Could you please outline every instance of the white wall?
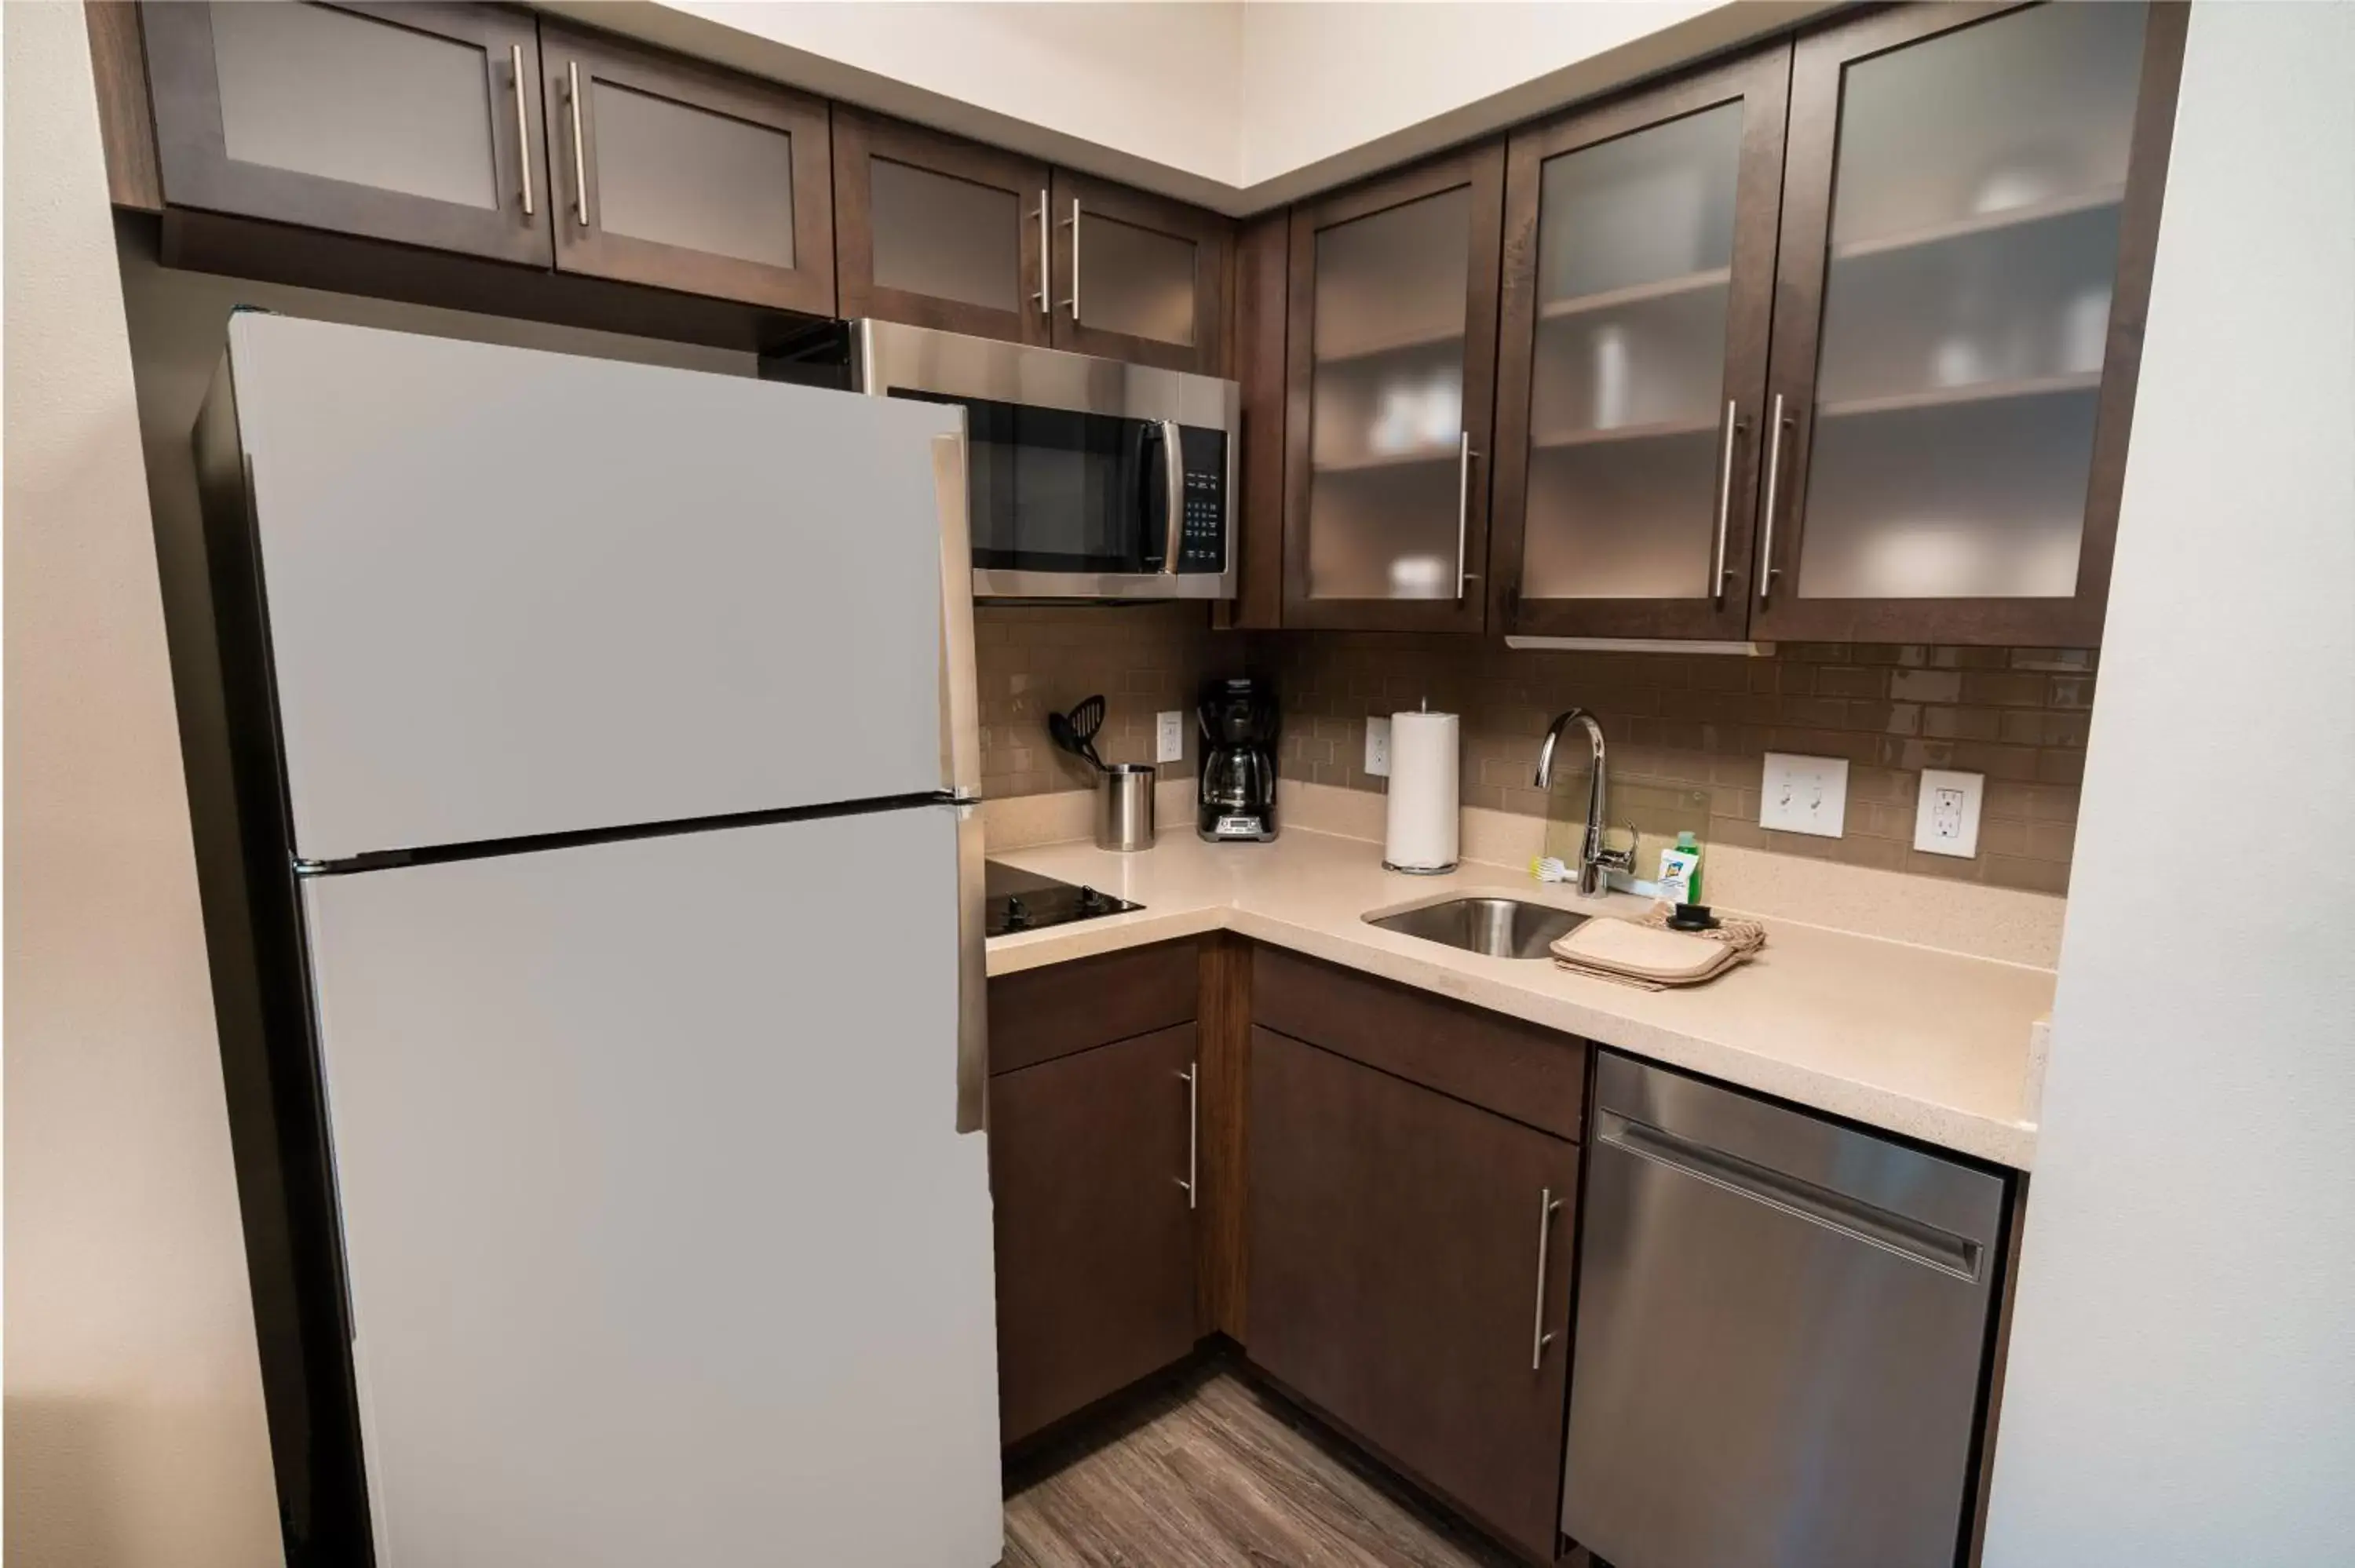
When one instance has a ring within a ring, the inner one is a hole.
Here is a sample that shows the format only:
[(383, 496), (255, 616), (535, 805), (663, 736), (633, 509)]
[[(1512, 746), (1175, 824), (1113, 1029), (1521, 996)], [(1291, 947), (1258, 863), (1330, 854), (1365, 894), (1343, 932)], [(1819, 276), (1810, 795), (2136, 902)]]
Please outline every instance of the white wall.
[(546, 8), (809, 89), (1227, 211), (1255, 212), (1552, 109), (1826, 10), (1834, 0), (1079, 0), (1052, 5), (989, 0), (664, 0), (618, 5), (591, 0), (547, 0)]
[(1241, 9), (1228, 0), (1075, 0), (1060, 4), (1006, 3), (1002, 0), (662, 0), (661, 4), (611, 5), (596, 0), (556, 0), (546, 8), (840, 99), (1198, 200), (1209, 200), (1236, 183), (1240, 134)]
[(5, 1528), (10, 1563), (28, 1568), (247, 1568), (280, 1561), (277, 1521), (124, 325), (81, 7), (52, 2), (6, 7), (5, 92)]
[[(1245, 120), (1240, 185), (1272, 180), (1618, 49), (1721, 7), (1714, 0), (1586, 0), (1577, 5), (1529, 0), (1470, 5), (1440, 0), (1336, 0), (1307, 4), (1258, 1), (1241, 6)], [(1575, 87), (1564, 89), (1554, 102), (1576, 95)]]
[[(2355, 5), (2196, 5), (2192, 10), (2065, 929), (2044, 1124), (2031, 1192), (1986, 1561), (1995, 1568), (2076, 1568), (2094, 1563), (2298, 1568), (2348, 1559), (2355, 1535)], [(2254, 821), (2220, 814), (2220, 801), (2259, 800)]]

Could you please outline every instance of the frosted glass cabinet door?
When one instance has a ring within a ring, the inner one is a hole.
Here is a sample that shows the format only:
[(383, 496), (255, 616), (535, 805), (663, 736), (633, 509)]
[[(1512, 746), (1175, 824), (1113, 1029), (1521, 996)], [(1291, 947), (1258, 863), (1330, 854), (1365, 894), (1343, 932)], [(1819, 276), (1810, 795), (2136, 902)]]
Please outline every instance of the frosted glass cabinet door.
[(1012, 154), (837, 105), (833, 111), (834, 199), (840, 314), (847, 318), (872, 317), (968, 334), (1046, 346), (1051, 331), (1047, 260), (1051, 206), (1050, 167)]
[(1495, 619), (1518, 634), (1741, 639), (1748, 623), (1743, 584), (1752, 556), (1790, 48), (1782, 44), (1729, 65), (1515, 135), (1508, 158), (1497, 436)]
[(2182, 35), (2183, 11), (2175, 5), (2050, 4), (1998, 10), (1926, 7), (1895, 10), (1800, 41), (1795, 56), (1762, 562), (1751, 583), (1758, 634), (1840, 640), (2086, 643), (2099, 636)]
[(1491, 144), (1294, 209), (1291, 229), (1285, 473), (1285, 626), (1478, 631), (1485, 623), (1488, 482), (1504, 148)]
[(785, 89), (593, 34), (542, 23), (546, 117), (554, 140), (556, 261), (558, 269), (815, 314), (832, 315), (836, 306), (828, 120), (825, 104)]
[(1225, 286), (1233, 238), (1231, 220), (1183, 204), (1060, 169), (1052, 176), (1049, 270), (1053, 346), (1074, 352), (1208, 375), (1224, 375), (1223, 331)]
[(551, 259), (538, 39), (529, 15), (482, 5), (356, 5), (149, 3), (140, 8), (164, 196), (166, 203), (541, 266)]

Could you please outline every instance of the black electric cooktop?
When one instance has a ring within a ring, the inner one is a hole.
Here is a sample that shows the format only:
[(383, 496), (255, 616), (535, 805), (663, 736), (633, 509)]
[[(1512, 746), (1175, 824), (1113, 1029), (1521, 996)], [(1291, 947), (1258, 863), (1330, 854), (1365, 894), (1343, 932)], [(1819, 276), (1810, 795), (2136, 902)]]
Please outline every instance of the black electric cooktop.
[(986, 935), (992, 937), (1050, 927), (1137, 909), (1143, 906), (1084, 886), (1078, 886), (992, 861), (986, 863)]

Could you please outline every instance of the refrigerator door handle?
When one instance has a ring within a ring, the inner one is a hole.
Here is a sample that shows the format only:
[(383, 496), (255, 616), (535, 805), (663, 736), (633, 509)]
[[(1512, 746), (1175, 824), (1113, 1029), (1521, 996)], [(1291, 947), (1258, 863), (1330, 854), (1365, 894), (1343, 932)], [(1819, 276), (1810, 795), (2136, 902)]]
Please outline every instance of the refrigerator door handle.
[(967, 508), (967, 445), (964, 432), (932, 437), (932, 461), (941, 538), (941, 756), (943, 788), (957, 800), (977, 800), (980, 797), (979, 726), (973, 609), (973, 570)]
[(987, 1071), (987, 982), (986, 959), (985, 848), (980, 804), (976, 802), (956, 804), (958, 976), (955, 1130), (960, 1134), (985, 1130)]

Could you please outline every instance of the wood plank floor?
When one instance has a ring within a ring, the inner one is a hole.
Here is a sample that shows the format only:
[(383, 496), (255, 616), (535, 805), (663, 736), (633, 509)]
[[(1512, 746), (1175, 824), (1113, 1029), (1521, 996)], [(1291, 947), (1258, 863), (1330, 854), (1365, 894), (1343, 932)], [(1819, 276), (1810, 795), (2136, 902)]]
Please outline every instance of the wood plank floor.
[(1003, 1568), (1509, 1568), (1514, 1560), (1406, 1496), (1392, 1478), (1339, 1444), (1280, 1399), (1223, 1370), (1210, 1369), (1130, 1407), (1113, 1424), (1081, 1434), (1025, 1459), (1009, 1478)]

